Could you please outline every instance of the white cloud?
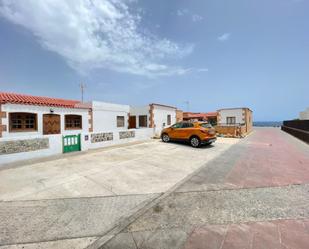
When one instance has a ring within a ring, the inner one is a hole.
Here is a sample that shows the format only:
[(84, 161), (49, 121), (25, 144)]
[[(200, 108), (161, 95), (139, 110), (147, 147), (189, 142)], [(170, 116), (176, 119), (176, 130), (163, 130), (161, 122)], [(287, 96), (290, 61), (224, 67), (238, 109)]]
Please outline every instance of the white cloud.
[(192, 21), (194, 22), (198, 22), (203, 20), (203, 17), (197, 14), (193, 14), (192, 17)]
[(166, 59), (181, 58), (193, 52), (193, 45), (181, 45), (164, 38), (159, 38), (147, 31), (141, 31), (141, 14), (138, 12), (133, 13), (130, 7), (131, 0), (48, 0), (41, 1), (32, 0), (0, 0), (0, 15), (15, 24), (20, 25), (32, 32), (37, 39), (44, 48), (57, 53), (63, 57), (71, 67), (81, 72), (87, 72), (92, 69), (100, 68), (104, 68), (120, 72), (124, 72), (133, 74), (150, 76), (163, 75), (180, 75), (186, 73), (187, 69), (175, 66), (170, 66), (161, 62)]
[(197, 14), (193, 13), (187, 9), (178, 9), (176, 13), (177, 15), (177, 16), (181, 17), (183, 16), (187, 16), (191, 17), (193, 22), (198, 22), (203, 20), (203, 17)]
[(189, 13), (190, 12), (186, 9), (181, 9), (177, 10), (176, 14), (179, 16), (183, 16)]
[(223, 34), (217, 38), (220, 42), (223, 42), (229, 40), (231, 35), (230, 33), (225, 33)]

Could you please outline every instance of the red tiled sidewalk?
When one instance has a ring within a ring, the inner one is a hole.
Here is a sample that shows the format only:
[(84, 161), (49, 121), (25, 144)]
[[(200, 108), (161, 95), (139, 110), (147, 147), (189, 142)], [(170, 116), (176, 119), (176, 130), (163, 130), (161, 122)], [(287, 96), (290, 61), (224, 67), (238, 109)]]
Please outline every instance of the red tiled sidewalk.
[(298, 184), (309, 183), (309, 156), (302, 151), (290, 141), (290, 137), (279, 130), (274, 128), (275, 129), (257, 129), (254, 134), (247, 138), (248, 149), (244, 156), (240, 158), (234, 168), (229, 173), (225, 179), (225, 184), (229, 186), (235, 186), (235, 188), (268, 187), (289, 185), (290, 184)]
[(200, 228), (195, 229), (189, 237), (183, 249), (309, 249), (309, 219), (304, 220), (280, 220), (268, 222), (261, 222), (225, 225), (210, 225)]

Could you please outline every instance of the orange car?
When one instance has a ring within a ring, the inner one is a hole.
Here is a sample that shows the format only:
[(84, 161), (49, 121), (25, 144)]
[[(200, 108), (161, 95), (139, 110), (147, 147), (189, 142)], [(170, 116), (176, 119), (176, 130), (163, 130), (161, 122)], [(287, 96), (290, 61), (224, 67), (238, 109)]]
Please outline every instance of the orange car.
[(202, 144), (206, 144), (208, 145), (216, 141), (216, 134), (215, 130), (209, 123), (203, 122), (181, 122), (173, 125), (162, 130), (161, 134), (161, 138), (163, 142), (176, 141), (188, 141), (194, 147), (198, 147)]

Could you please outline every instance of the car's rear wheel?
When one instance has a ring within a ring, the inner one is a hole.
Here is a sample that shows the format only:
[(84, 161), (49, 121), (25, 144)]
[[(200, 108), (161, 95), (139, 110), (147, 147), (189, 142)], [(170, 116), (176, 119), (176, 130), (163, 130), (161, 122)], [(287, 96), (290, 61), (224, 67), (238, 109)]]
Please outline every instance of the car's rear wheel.
[(170, 141), (170, 138), (168, 134), (165, 133), (161, 135), (163, 136), (161, 137), (162, 141), (166, 143)]
[(196, 148), (200, 146), (201, 142), (199, 138), (195, 136), (190, 138), (190, 142), (191, 146)]

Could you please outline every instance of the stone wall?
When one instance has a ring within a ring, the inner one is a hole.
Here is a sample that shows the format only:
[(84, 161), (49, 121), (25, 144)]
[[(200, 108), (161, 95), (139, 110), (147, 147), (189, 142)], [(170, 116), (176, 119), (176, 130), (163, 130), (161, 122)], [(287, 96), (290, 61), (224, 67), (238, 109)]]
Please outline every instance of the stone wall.
[(135, 131), (122, 131), (124, 132), (119, 132), (119, 138), (122, 139), (131, 138), (135, 137)]
[(7, 113), (3, 111), (2, 110), (1, 103), (0, 105), (0, 137), (2, 137), (2, 132), (8, 131), (7, 130), (7, 126), (2, 124), (4, 122), (1, 120), (7, 118)]
[(113, 133), (111, 132), (107, 133), (97, 133), (91, 134), (91, 143), (103, 142), (104, 141), (109, 141), (113, 140)]
[(35, 139), (26, 139), (22, 140), (6, 141), (1, 141), (0, 144), (0, 155), (10, 154), (17, 153), (33, 151), (44, 149), (48, 149), (49, 147), (49, 139), (47, 138), (37, 138)]

